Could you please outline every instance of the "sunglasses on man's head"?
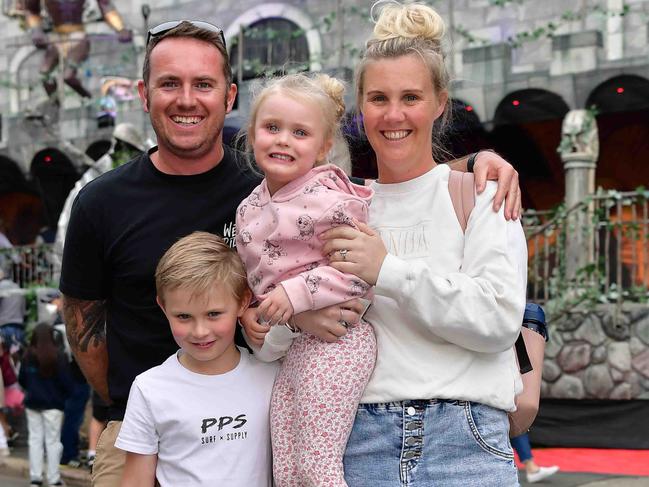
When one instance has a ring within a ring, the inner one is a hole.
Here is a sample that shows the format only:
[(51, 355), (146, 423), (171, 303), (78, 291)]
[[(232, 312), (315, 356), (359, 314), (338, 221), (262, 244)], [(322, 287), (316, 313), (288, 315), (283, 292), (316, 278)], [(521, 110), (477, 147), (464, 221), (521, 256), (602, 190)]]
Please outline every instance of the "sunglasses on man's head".
[(203, 21), (183, 20), (177, 20), (175, 21), (170, 21), (162, 23), (152, 28), (148, 31), (146, 43), (147, 47), (152, 38), (161, 36), (173, 29), (177, 27), (183, 22), (187, 22), (195, 27), (220, 34), (221, 41), (225, 49), (226, 45), (223, 30), (215, 25)]

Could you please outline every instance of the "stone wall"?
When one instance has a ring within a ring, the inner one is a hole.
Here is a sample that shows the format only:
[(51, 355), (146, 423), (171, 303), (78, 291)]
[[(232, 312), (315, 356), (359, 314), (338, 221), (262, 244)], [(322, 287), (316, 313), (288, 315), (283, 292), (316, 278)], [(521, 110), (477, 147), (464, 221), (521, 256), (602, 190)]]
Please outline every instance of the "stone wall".
[[(597, 10), (615, 4), (604, 0), (586, 0), (580, 3), (587, 13), (582, 20), (560, 21), (562, 15), (579, 7), (563, 0), (505, 2), (505, 7), (488, 0), (430, 1), (454, 30), (449, 28), (449, 63), (454, 81), (452, 95), (470, 104), (482, 122), (490, 123), (498, 103), (510, 92), (530, 88), (544, 88), (561, 96), (571, 108), (582, 108), (589, 93), (601, 82), (623, 73), (649, 77), (649, 31), (646, 20), (649, 13), (649, 0), (629, 0), (630, 12), (623, 17), (611, 17)], [(350, 47), (361, 48), (373, 28), (367, 14), (372, 0), (342, 0), (341, 5), (347, 8), (354, 6), (364, 15), (347, 13), (340, 23), (337, 18), (326, 28), (323, 19), (336, 10), (338, 0), (289, 0), (264, 2), (254, 0), (114, 0), (115, 5), (135, 33), (134, 44), (126, 46), (107, 42), (95, 42), (84, 72), (89, 73), (86, 85), (96, 90), (102, 74), (120, 74), (135, 78), (139, 75), (147, 27), (140, 8), (146, 3), (152, 7), (148, 26), (170, 19), (195, 18), (210, 21), (222, 26), (229, 36), (239, 23), (262, 17), (288, 17), (310, 32), (309, 43), (316, 68), (327, 70), (354, 69), (358, 54), (352, 54)], [(27, 174), (31, 157), (36, 148), (16, 137), (24, 110), (43, 95), (39, 86), (30, 91), (24, 86), (36, 83), (41, 53), (34, 50), (28, 35), (19, 28), (17, 20), (0, 16), (0, 72), (4, 73), (4, 84), (0, 84), (0, 113), (3, 117), (0, 152), (10, 155)], [(546, 36), (512, 47), (508, 42), (509, 38), (545, 26), (551, 22), (557, 23), (554, 40)], [(148, 124), (135, 104), (120, 111), (120, 121), (135, 121), (138, 126)], [(110, 34), (112, 30), (103, 22), (93, 22), (86, 27), (91, 34)], [(69, 135), (75, 139), (94, 140), (97, 136), (73, 129)], [(83, 109), (77, 97), (67, 97), (65, 106), (71, 110)], [(127, 49), (134, 49), (137, 55), (123, 63), (122, 57)], [(248, 98), (247, 88), (242, 86), (242, 102)], [(460, 31), (469, 33), (476, 39), (471, 42)], [(348, 46), (341, 57), (338, 50), (342, 44)], [(22, 139), (34, 139), (33, 134), (27, 132)], [(239, 110), (234, 115), (245, 117), (245, 110)], [(103, 67), (115, 67), (106, 72)]]
[(550, 340), (546, 347), (541, 394), (543, 398), (564, 399), (649, 399), (649, 305), (626, 303), (618, 313), (616, 305), (599, 305), (592, 310), (575, 311), (550, 324)]

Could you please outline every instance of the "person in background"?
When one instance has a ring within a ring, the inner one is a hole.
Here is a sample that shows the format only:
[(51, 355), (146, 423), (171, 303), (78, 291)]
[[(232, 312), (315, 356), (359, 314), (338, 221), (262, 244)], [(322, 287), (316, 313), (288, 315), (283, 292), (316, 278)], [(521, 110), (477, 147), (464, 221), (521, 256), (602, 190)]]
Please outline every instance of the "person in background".
[[(0, 467), (3, 463), (5, 458), (9, 456), (10, 452), (8, 444), (7, 439), (4, 421), (3, 420), (0, 430)], [(1, 373), (0, 376), (0, 422), (4, 417), (4, 382)], [(1, 348), (1, 342), (0, 345)]]
[(88, 448), (86, 458), (86, 466), (92, 470), (93, 469), (96, 457), (96, 449), (101, 434), (106, 427), (108, 420), (108, 406), (94, 390), (91, 395), (92, 409), (92, 415), (89, 426), (88, 437)]
[(64, 485), (61, 480), (59, 466), (62, 450), (62, 445), (60, 440), (64, 406), (67, 398), (74, 388), (70, 374), (68, 361), (62, 349), (62, 337), (50, 324), (40, 323), (35, 327), (19, 373), (19, 382), (25, 391), (25, 402), (28, 432), (30, 480), (30, 487), (40, 487), (43, 483), (43, 464), (45, 455), (47, 462), (47, 481), (50, 486)]
[[(151, 147), (151, 142), (142, 135), (132, 123), (120, 123), (114, 129), (112, 135), (111, 146), (107, 153), (96, 161), (92, 161), (86, 154), (75, 154), (90, 166), (75, 184), (66, 199), (57, 224), (57, 229), (53, 254), (54, 270), (56, 275), (60, 274), (63, 249), (73, 203), (80, 190), (87, 184), (99, 176), (115, 168), (141, 154)], [(72, 152), (72, 147), (65, 145)]]
[(532, 483), (536, 483), (553, 475), (559, 471), (559, 466), (542, 467), (537, 465), (533, 457), (528, 434), (526, 433), (510, 439), (511, 443), (525, 469), (527, 482)]
[(17, 376), (13, 361), (8, 347), (5, 346), (4, 340), (0, 335), (0, 365), (2, 381), (2, 392), (1, 390), (2, 399), (0, 402), (0, 428), (5, 439), (9, 442), (14, 440), (18, 437), (18, 433), (10, 426), (8, 419), (8, 414), (13, 410), (18, 412), (22, 411), (24, 395), (17, 383)]
[(6, 348), (12, 355), (17, 353), (23, 348), (25, 337), (25, 325), (26, 303), (25, 293), (18, 284), (7, 278), (3, 270), (0, 268), (0, 335)]
[(7, 252), (14, 247), (6, 234), (8, 230), (7, 229), (5, 221), (0, 216), (0, 272), (4, 272), (5, 275), (9, 275), (12, 266), (15, 262), (15, 258), (11, 253)]
[(1, 217), (0, 220), (0, 249), (7, 248), (12, 248), (13, 246), (10, 241), (6, 235), (7, 231), (6, 225), (3, 219)]
[(61, 431), (61, 442), (63, 447), (60, 464), (75, 468), (82, 466), (79, 449), (79, 439), (80, 428), (83, 422), (86, 406), (90, 393), (90, 388), (71, 352), (65, 336), (65, 328), (61, 316), (61, 308), (62, 304), (60, 295), (52, 296), (50, 303), (56, 307), (56, 315), (53, 326), (56, 331), (56, 335), (61, 341), (62, 348), (69, 363), (70, 376), (72, 380), (73, 389), (65, 401), (63, 425)]
[(26, 302), (25, 293), (16, 283), (5, 277), (4, 272), (0, 268), (0, 364), (2, 371), (4, 385), (3, 390), (3, 406), (0, 410), (0, 424), (7, 439), (10, 443), (18, 437), (18, 432), (11, 427), (8, 420), (8, 411), (16, 413), (21, 412), (23, 407), (23, 393), (17, 383), (16, 368), (20, 362), (24, 346)]

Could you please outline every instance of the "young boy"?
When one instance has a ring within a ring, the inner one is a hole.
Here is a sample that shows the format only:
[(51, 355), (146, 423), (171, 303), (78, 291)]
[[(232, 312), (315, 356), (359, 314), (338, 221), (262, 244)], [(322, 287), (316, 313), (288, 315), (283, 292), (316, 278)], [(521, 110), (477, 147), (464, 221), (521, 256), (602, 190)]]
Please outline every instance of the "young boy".
[(152, 487), (157, 479), (161, 487), (187, 485), (195, 486), (268, 487), (272, 486), (272, 472), (269, 425), (269, 405), (274, 380), (278, 368), (276, 364), (259, 362), (246, 351), (235, 346), (234, 337), (237, 320), (248, 306), (251, 295), (247, 285), (244, 267), (237, 254), (218, 237), (206, 232), (195, 232), (175, 243), (161, 258), (155, 274), (158, 303), (170, 323), (171, 331), (181, 349), (162, 364), (139, 375), (131, 387), (125, 418), (115, 445), (128, 452), (121, 487)]

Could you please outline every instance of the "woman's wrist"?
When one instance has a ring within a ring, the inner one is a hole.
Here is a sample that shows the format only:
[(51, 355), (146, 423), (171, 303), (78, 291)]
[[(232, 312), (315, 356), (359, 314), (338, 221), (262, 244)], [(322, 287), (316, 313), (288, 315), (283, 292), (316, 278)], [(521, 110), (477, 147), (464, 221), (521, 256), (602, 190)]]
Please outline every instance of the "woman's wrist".
[(478, 157), (480, 153), (488, 152), (492, 153), (497, 154), (493, 149), (482, 149), (478, 151), (469, 155), (469, 159), (468, 157), (466, 168), (467, 166), (467, 172), (472, 173), (474, 172), (474, 167)]

